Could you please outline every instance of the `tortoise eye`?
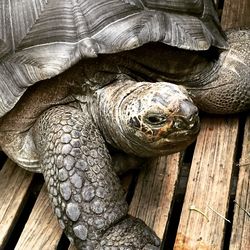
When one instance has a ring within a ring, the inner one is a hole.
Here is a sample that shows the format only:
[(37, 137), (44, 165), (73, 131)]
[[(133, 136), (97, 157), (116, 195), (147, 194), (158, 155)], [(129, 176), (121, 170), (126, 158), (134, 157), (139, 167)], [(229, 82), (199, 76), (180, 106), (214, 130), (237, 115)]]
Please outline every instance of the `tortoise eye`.
[(165, 123), (166, 123), (167, 119), (168, 118), (164, 115), (156, 114), (152, 114), (148, 115), (145, 119), (146, 122), (151, 125), (161, 125)]

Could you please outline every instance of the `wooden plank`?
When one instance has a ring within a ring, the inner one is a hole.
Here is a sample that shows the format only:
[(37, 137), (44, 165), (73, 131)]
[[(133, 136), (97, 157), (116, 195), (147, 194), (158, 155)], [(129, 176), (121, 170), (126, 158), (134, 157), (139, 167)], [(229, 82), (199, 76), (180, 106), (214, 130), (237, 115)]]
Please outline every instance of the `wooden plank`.
[[(250, 249), (250, 221), (249, 214), (246, 213), (247, 210), (250, 214), (250, 170), (249, 163), (250, 159), (249, 155), (250, 149), (250, 118), (248, 117), (245, 129), (243, 147), (242, 155), (241, 157), (239, 174), (237, 186), (236, 197), (235, 199), (237, 203), (234, 207), (234, 214), (233, 225), (230, 243), (230, 249), (238, 250), (243, 249), (241, 250)], [(231, 0), (227, 0), (224, 5), (222, 21), (223, 28), (250, 27), (250, 0), (243, 0), (237, 1)]]
[(9, 159), (8, 159), (0, 172), (0, 188), (1, 192), (0, 199), (0, 249), (2, 249), (6, 243), (19, 216), (28, 195), (28, 190), (31, 184), (33, 178), (33, 174), (29, 173), (29, 172), (22, 169)]
[(249, 14), (250, 8), (250, 1), (248, 0), (237, 0), (239, 1), (231, 0), (225, 0), (224, 5), (222, 18), (221, 22), (224, 29), (234, 28), (241, 27), (250, 27), (250, 12)]
[(62, 234), (62, 231), (57, 220), (55, 215), (53, 213), (45, 185), (44, 185), (40, 193), (28, 220), (16, 246), (14, 250), (35, 249), (51, 249), (49, 250), (57, 249), (57, 246)]
[[(222, 216), (226, 217), (228, 207), (229, 193), (236, 146), (238, 127), (238, 118), (230, 119), (207, 116), (202, 121), (201, 130), (198, 136), (188, 181), (186, 193), (176, 239), (174, 249), (222, 249), (224, 236), (225, 225), (226, 221), (215, 212), (219, 212)], [(196, 209), (201, 211), (200, 213)]]
[(160, 157), (152, 161), (152, 162), (148, 168), (142, 170), (139, 176), (135, 191), (129, 210), (130, 214), (143, 220), (152, 228), (153, 228), (158, 236), (162, 239), (166, 227), (169, 219), (173, 198), (177, 183), (180, 167), (180, 153), (165, 157)]
[(245, 128), (243, 147), (243, 149), (239, 168), (240, 168), (239, 172), (239, 176), (235, 201), (236, 201), (234, 208), (234, 215), (232, 232), (230, 244), (230, 250), (243, 250), (250, 249), (250, 153), (249, 155), (250, 149), (250, 117), (248, 117)]

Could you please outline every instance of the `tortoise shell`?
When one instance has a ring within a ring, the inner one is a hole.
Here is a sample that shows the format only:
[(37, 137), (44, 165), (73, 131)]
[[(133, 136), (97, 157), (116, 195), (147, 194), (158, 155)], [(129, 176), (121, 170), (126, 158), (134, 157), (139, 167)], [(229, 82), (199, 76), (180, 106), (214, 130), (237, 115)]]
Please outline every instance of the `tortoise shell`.
[(29, 0), (23, 1), (15, 0), (11, 1), (3, 0), (0, 6), (0, 25), (1, 29), (0, 36), (0, 118), (13, 108), (28, 87), (41, 80), (53, 77), (69, 68), (83, 58), (95, 57), (99, 54), (108, 54), (136, 48), (150, 42), (161, 42), (168, 45), (189, 50), (206, 50), (213, 46), (223, 49), (227, 48), (227, 43), (224, 35), (220, 27), (218, 18), (212, 0), (94, 0)]

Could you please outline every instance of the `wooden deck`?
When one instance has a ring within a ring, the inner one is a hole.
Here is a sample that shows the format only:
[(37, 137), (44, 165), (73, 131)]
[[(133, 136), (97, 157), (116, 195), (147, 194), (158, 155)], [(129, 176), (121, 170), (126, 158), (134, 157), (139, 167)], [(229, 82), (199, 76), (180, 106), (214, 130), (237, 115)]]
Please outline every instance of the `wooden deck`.
[[(197, 249), (201, 250), (210, 249), (250, 250), (250, 114), (245, 114), (223, 117), (203, 114), (201, 131), (196, 142), (183, 152), (149, 161), (141, 172), (130, 173), (122, 178), (123, 185), (127, 191), (127, 199), (130, 204), (130, 213), (142, 219), (155, 230), (159, 237), (163, 240), (162, 249), (189, 250)], [(63, 234), (51, 209), (41, 175), (29, 173), (19, 167), (0, 152), (0, 249), (35, 250), (74, 249)], [(222, 23), (225, 28), (250, 25), (250, 0), (225, 0), (222, 16)]]

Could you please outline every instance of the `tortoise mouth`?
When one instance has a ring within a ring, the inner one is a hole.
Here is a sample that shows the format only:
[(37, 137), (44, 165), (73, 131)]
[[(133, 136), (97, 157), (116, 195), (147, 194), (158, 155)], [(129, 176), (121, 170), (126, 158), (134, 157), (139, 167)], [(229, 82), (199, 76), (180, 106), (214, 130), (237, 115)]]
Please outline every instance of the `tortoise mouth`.
[(189, 124), (189, 127), (186, 129), (181, 129), (175, 130), (177, 129), (173, 128), (164, 134), (161, 134), (161, 135), (158, 139), (153, 142), (151, 142), (151, 147), (161, 150), (166, 150), (166, 152), (172, 152), (172, 151), (176, 152), (181, 150), (184, 149), (195, 140), (200, 130), (200, 121), (198, 117), (197, 117), (193, 123)]
[(198, 134), (199, 130), (199, 128), (195, 129), (197, 130), (191, 132), (187, 130), (181, 131), (171, 132), (173, 133), (169, 134), (167, 138), (163, 138), (158, 141), (160, 142), (161, 140), (163, 144), (170, 144), (168, 143), (175, 144), (180, 143), (192, 140), (194, 140)]
[(197, 135), (200, 129), (200, 122), (198, 116), (195, 121), (187, 126), (189, 126), (189, 129), (178, 130), (176, 131), (172, 131), (167, 135), (167, 139), (170, 141), (184, 141), (188, 138), (192, 138)]

